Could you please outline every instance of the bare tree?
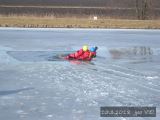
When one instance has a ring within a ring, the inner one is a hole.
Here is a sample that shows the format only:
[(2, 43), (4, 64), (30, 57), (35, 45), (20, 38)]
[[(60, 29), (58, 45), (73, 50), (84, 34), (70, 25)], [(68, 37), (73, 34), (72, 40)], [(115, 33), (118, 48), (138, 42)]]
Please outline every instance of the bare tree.
[(143, 20), (149, 19), (151, 16), (150, 12), (151, 13), (152, 0), (137, 0), (135, 1), (136, 3), (135, 4), (136, 8), (137, 18)]
[(136, 10), (137, 18), (140, 19), (140, 7), (139, 0), (136, 0), (135, 3)]

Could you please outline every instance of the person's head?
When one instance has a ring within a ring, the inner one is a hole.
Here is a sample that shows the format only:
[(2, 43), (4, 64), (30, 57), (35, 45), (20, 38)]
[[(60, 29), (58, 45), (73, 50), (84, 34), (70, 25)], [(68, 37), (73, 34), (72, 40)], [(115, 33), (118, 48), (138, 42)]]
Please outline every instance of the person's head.
[(88, 50), (88, 46), (86, 45), (84, 45), (82, 49), (84, 50), (82, 51), (87, 51)]
[(97, 52), (95, 51), (99, 48), (96, 46), (95, 47), (91, 47), (90, 50), (92, 52)]

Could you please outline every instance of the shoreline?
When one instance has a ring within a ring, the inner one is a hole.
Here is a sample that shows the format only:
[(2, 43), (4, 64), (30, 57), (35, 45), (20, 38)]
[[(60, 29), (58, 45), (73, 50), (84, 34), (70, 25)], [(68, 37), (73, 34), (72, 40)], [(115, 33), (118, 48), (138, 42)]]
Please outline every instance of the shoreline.
[(139, 32), (143, 31), (147, 32), (154, 31), (159, 31), (160, 29), (127, 29), (121, 28), (123, 29), (119, 28), (30, 28), (16, 27), (0, 27), (0, 30), (15, 30), (22, 31), (20, 30), (25, 31), (29, 31), (27, 30), (32, 31), (53, 31), (62, 30), (66, 31), (64, 30), (68, 31), (72, 30), (70, 31), (74, 30), (75, 31), (77, 30), (80, 31), (78, 30), (83, 31), (90, 31), (88, 30), (97, 31), (141, 31)]
[(92, 29), (96, 28), (101, 29), (160, 29), (160, 20), (135, 20), (121, 19), (117, 19), (101, 18), (97, 20), (93, 20), (92, 18), (85, 18), (67, 17), (62, 18), (52, 17), (44, 17), (26, 16), (0, 16), (0, 27), (9, 27), (28, 28), (84, 28), (82, 29), (87, 28)]

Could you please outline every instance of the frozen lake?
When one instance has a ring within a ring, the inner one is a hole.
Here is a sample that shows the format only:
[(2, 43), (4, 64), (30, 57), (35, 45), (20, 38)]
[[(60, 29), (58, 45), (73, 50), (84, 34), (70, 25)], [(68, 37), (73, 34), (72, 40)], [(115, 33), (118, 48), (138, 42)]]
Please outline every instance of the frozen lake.
[[(120, 30), (88, 29), (33, 29), (11, 28), (0, 28), (0, 120), (107, 120), (159, 120), (160, 118), (160, 30)], [(149, 118), (104, 118), (100, 117), (100, 106), (153, 106), (157, 107), (157, 117)], [(81, 62), (72, 62), (56, 59), (57, 56), (75, 51), (85, 44), (92, 46), (98, 46), (97, 57), (91, 63)]]

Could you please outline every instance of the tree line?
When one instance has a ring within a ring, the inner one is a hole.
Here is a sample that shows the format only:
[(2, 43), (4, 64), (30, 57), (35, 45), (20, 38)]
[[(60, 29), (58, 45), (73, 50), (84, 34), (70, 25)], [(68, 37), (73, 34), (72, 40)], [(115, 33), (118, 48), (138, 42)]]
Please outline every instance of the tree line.
[[(3, 15), (10, 15), (15, 14), (22, 15), (32, 15), (41, 16), (45, 15), (50, 16), (50, 15), (59, 16), (67, 15), (74, 16), (90, 16), (94, 15), (106, 17), (117, 18), (121, 18), (138, 19), (142, 20), (151, 19), (155, 19), (160, 18), (160, 0), (110, 0), (28, 0), (24, 1), (20, 0), (0, 0), (0, 14)], [(68, 8), (54, 8), (54, 6), (64, 6), (68, 6)], [(81, 8), (73, 8), (74, 6), (78, 6), (83, 7)], [(53, 6), (53, 7), (49, 8), (45, 7), (46, 6)], [(7, 5), (11, 7), (6, 7), (2, 5)], [(36, 7), (36, 8), (33, 6), (43, 6), (41, 7)], [(91, 7), (100, 7), (98, 8), (90, 8)], [(22, 7), (15, 7), (17, 6), (24, 6)], [(89, 8), (84, 8), (83, 9), (84, 6)], [(32, 6), (33, 7), (28, 7), (28, 6)]]

